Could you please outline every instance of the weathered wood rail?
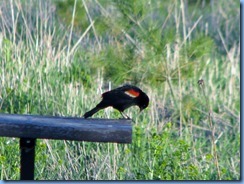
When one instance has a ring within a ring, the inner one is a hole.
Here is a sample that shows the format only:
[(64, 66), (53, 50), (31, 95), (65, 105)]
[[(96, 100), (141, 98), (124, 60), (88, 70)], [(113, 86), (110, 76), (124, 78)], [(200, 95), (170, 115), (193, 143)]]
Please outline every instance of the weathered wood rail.
[(70, 140), (82, 141), (97, 142), (131, 143), (132, 139), (132, 129), (131, 120), (123, 119), (88, 119), (72, 117), (56, 117), (50, 116), (28, 115), (4, 114), (0, 114), (0, 136), (5, 137), (15, 137), (20, 138), (21, 163), (20, 170), (20, 180), (34, 180), (34, 167), (35, 149), (35, 145), (36, 139), (47, 139)]

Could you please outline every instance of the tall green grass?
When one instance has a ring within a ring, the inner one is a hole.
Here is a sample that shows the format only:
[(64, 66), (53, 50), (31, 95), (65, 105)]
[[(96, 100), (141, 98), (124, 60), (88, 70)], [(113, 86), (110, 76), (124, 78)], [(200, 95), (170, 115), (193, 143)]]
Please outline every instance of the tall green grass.
[[(220, 1), (189, 1), (177, 0), (168, 2), (164, 1), (104, 1), (41, 1), (30, 0), (26, 1), (1, 1), (0, 6), (1, 10), (0, 27), (0, 113), (36, 114), (60, 116), (81, 116), (99, 102), (101, 93), (124, 83), (131, 83), (137, 85), (145, 91), (150, 98), (150, 106), (138, 116), (138, 109), (132, 108), (125, 112), (134, 119), (132, 144), (98, 143), (52, 140), (38, 140), (36, 150), (35, 179), (40, 180), (176, 180), (240, 180), (240, 81), (239, 2)], [(0, 138), (0, 180), (19, 180), (19, 155), (18, 138)], [(119, 118), (121, 114), (109, 108), (94, 115), (94, 117), (109, 118)], [(204, 79), (204, 95), (198, 84), (199, 79)]]

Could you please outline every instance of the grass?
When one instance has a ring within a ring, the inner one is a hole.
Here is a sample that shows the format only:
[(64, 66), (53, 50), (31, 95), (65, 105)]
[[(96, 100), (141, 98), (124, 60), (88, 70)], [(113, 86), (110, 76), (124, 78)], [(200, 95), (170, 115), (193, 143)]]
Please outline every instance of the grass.
[[(102, 92), (128, 82), (139, 86), (150, 96), (150, 106), (138, 116), (138, 109), (132, 108), (125, 112), (134, 119), (132, 144), (98, 143), (52, 140), (38, 140), (36, 152), (35, 179), (40, 180), (230, 180), (240, 180), (240, 70), (239, 13), (239, 2), (198, 1), (194, 2), (177, 1), (167, 2), (152, 1), (151, 3), (141, 0), (132, 2), (128, 1), (63, 1), (29, 1), (1, 1), (0, 38), (0, 113), (34, 114), (60, 116), (81, 116), (98, 103)], [(19, 180), (19, 154), (18, 139), (2, 137), (0, 143), (0, 180)], [(121, 115), (110, 108), (95, 114), (94, 117), (117, 118)], [(204, 94), (197, 84), (200, 79), (204, 79)]]

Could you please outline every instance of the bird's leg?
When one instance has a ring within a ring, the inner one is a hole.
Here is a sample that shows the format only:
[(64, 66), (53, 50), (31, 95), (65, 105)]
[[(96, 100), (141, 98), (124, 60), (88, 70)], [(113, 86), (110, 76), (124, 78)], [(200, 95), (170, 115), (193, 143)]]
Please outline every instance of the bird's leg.
[(127, 119), (132, 119), (130, 117), (121, 111), (119, 111), (124, 118)]
[(124, 118), (130, 120), (134, 123), (137, 123), (127, 115), (121, 111), (119, 111)]

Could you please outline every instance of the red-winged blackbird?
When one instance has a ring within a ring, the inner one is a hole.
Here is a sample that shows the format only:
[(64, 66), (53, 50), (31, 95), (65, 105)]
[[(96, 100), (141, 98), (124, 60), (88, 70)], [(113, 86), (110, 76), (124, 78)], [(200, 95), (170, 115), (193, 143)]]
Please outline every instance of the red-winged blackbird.
[(140, 112), (141, 111), (147, 107), (149, 103), (149, 99), (148, 97), (142, 90), (135, 86), (129, 85), (125, 85), (123, 86), (104, 93), (102, 95), (102, 100), (96, 107), (89, 111), (84, 114), (84, 118), (86, 118), (90, 117), (94, 114), (100, 110), (108, 107), (111, 106), (116, 109), (124, 116), (123, 111), (128, 108), (134, 105), (136, 105), (140, 108)]

